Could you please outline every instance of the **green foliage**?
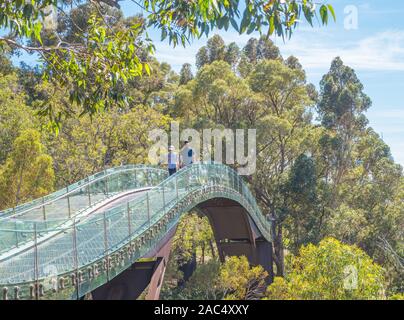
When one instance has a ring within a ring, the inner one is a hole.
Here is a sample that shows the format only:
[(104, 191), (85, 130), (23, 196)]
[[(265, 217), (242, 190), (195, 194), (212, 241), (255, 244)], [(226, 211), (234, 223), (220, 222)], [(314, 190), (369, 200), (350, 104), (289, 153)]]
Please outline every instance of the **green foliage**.
[(235, 300), (254, 300), (260, 298), (264, 290), (265, 284), (265, 280), (268, 276), (267, 272), (265, 272), (262, 266), (257, 266), (251, 267), (246, 257), (245, 256), (237, 257), (233, 256), (228, 258), (227, 259), (220, 269), (220, 284), (226, 291), (226, 299)]
[(299, 256), (291, 257), (290, 262), (289, 271), (284, 279), (276, 278), (273, 284), (267, 288), (267, 299), (297, 299), (324, 300), (379, 299), (383, 297), (383, 271), (381, 267), (373, 262), (363, 251), (355, 246), (349, 246), (331, 238), (326, 238), (320, 242), (318, 246), (310, 245), (302, 247), (299, 251)]
[[(175, 96), (175, 115), (184, 119), (184, 124), (190, 125), (196, 128), (213, 128), (223, 126), (227, 128), (237, 128), (241, 123), (244, 128), (249, 119), (244, 115), (253, 113), (256, 102), (246, 83), (234, 74), (230, 65), (223, 61), (216, 61), (211, 64), (206, 65), (198, 71), (196, 77), (185, 86), (180, 87)], [(237, 104), (237, 108), (233, 107)]]
[(53, 164), (52, 158), (44, 152), (44, 148), (40, 140), (40, 133), (32, 129), (28, 129), (21, 132), (19, 136), (14, 141), (12, 150), (8, 156), (4, 165), (0, 167), (0, 208), (2, 209), (15, 206), (28, 200), (48, 194), (53, 190), (54, 177)]
[(404, 294), (396, 294), (391, 296), (390, 295), (389, 300), (404, 300)]
[[(42, 27), (41, 18), (45, 17), (45, 9), (51, 5), (56, 5), (57, 1), (55, 0), (32, 0), (28, 2), (26, 1), (19, 0), (15, 1), (7, 1), (3, 2), (0, 8), (0, 27), (9, 29), (10, 32), (20, 37), (33, 37), (40, 41), (40, 34)], [(0, 48), (3, 43), (0, 40)]]
[[(145, 8), (150, 11), (150, 15), (148, 16), (149, 24), (154, 26), (162, 30), (162, 40), (169, 36), (169, 41), (175, 45), (180, 43), (184, 44), (194, 37), (200, 37), (205, 34), (207, 35), (216, 28), (228, 30), (230, 26), (237, 30), (240, 34), (244, 33), (251, 34), (254, 30), (271, 35), (275, 33), (279, 36), (286, 37), (290, 37), (294, 29), (297, 25), (299, 19), (304, 18), (312, 25), (317, 12), (313, 1), (277, 0), (272, 0), (267, 2), (253, 1), (247, 2), (243, 11), (240, 12), (241, 2), (237, 0), (221, 1), (206, 0), (194, 2), (146, 0), (142, 2)], [(318, 10), (321, 18), (322, 25), (328, 23), (329, 13), (336, 19), (332, 6), (321, 5)], [(240, 24), (236, 21), (241, 18)]]
[(182, 67), (180, 72), (180, 76), (179, 85), (184, 85), (186, 84), (194, 78), (192, 73), (191, 66), (189, 63), (185, 63)]
[(323, 125), (327, 128), (337, 129), (344, 128), (347, 134), (352, 130), (363, 128), (367, 123), (366, 119), (361, 114), (370, 107), (371, 103), (370, 99), (367, 95), (363, 93), (363, 86), (355, 74), (354, 70), (344, 65), (340, 58), (335, 58), (331, 65), (330, 71), (323, 78), (320, 83), (321, 91), (321, 99), (318, 106), (318, 111)]
[(208, 39), (207, 45), (200, 48), (196, 56), (196, 64), (199, 69), (205, 65), (210, 64), (216, 61), (225, 61), (233, 67), (235, 67), (239, 59), (240, 55), (240, 51), (237, 45), (233, 42), (227, 46), (222, 38), (218, 35), (214, 35), (213, 37)]
[[(217, 282), (220, 264), (218, 260), (216, 245), (214, 241), (213, 232), (207, 217), (201, 217), (194, 213), (190, 213), (182, 218), (177, 227), (177, 231), (173, 240), (170, 258), (166, 273), (161, 295), (162, 299), (219, 299), (223, 298), (224, 294), (223, 290), (218, 286)], [(184, 273), (178, 268), (192, 262), (193, 256), (197, 256), (197, 267), (189, 279), (184, 284)]]
[(9, 153), (11, 152), (14, 141), (23, 129), (32, 128), (34, 120), (33, 119), (33, 111), (24, 102), (25, 94), (20, 88), (18, 82), (18, 78), (16, 74), (12, 73), (5, 75), (0, 74), (0, 164), (4, 163)]
[(240, 56), (240, 50), (238, 46), (235, 42), (231, 42), (226, 48), (226, 50), (224, 60), (232, 66), (235, 67), (237, 64), (239, 60)]
[(179, 265), (189, 262), (192, 258), (194, 254), (198, 252), (198, 256), (200, 257), (200, 261), (203, 265), (205, 262), (205, 258), (209, 259), (217, 257), (215, 246), (213, 243), (213, 232), (207, 217), (201, 217), (193, 213), (182, 219), (178, 225), (176, 235), (173, 241), (172, 248), (172, 252)]
[(125, 112), (116, 108), (93, 119), (88, 116), (84, 116), (77, 119), (73, 118), (67, 118), (57, 138), (51, 133), (48, 138), (49, 151), (55, 161), (57, 180), (57, 185), (62, 187), (107, 167), (130, 163), (148, 163), (148, 150), (152, 143), (149, 139), (148, 134), (149, 130), (158, 128), (167, 129), (169, 124), (169, 118), (162, 115), (158, 112), (143, 106), (138, 106), (137, 110), (129, 110)]
[(265, 281), (268, 275), (261, 266), (250, 267), (246, 256), (238, 257), (233, 256), (226, 259), (226, 260), (221, 266), (218, 260), (214, 259), (200, 265), (198, 267), (190, 278), (185, 284), (184, 288), (173, 287), (169, 290), (163, 288), (163, 297), (167, 298), (182, 299), (210, 299), (217, 300), (221, 299), (236, 300), (255, 300), (261, 298), (265, 291)]
[(245, 78), (249, 75), (254, 68), (256, 64), (264, 60), (283, 60), (278, 47), (269, 39), (263, 36), (258, 39), (254, 38), (250, 38), (247, 42), (242, 51), (240, 62), (238, 65), (238, 70), (241, 76)]
[[(257, 169), (255, 174), (248, 178), (262, 206), (275, 220), (274, 254), (277, 274), (284, 275), (283, 256), (285, 249), (297, 255), (302, 244), (317, 243), (324, 237), (332, 236), (351, 244), (357, 244), (386, 269), (385, 283), (389, 292), (402, 292), (402, 234), (401, 230), (404, 213), (400, 199), (402, 191), (402, 168), (393, 161), (388, 147), (372, 129), (368, 127), (363, 112), (370, 106), (370, 102), (353, 70), (343, 65), (342, 61), (336, 58), (322, 83), (320, 100), (313, 85), (307, 84), (305, 74), (298, 60), (292, 56), (284, 61), (278, 54), (278, 49), (265, 41), (260, 45), (268, 50), (259, 49), (259, 40), (251, 39), (245, 47), (237, 68), (242, 77), (237, 76), (232, 68), (223, 61), (210, 62), (208, 48), (202, 48), (197, 55), (206, 52), (206, 62), (192, 81), (180, 86), (176, 92), (173, 116), (179, 118), (187, 127), (202, 128), (222, 127), (235, 128), (257, 128)], [(315, 125), (312, 121), (311, 109), (317, 102), (322, 125)], [(265, 58), (259, 51), (275, 53)], [(248, 73), (241, 72), (243, 66), (248, 66)], [(327, 117), (334, 122), (323, 121)]]
[(5, 51), (6, 52), (1, 52), (0, 50), (0, 75), (7, 75), (13, 72), (14, 70), (14, 68), (10, 59), (9, 54)]
[(180, 297), (185, 297), (189, 299), (200, 300), (218, 300), (224, 298), (225, 291), (221, 287), (219, 281), (220, 266), (220, 262), (216, 259), (212, 259), (205, 263), (199, 265), (185, 285), (185, 287), (182, 291)]
[[(129, 97), (121, 93), (122, 86), (128, 82), (150, 72), (150, 67), (144, 57), (144, 51), (152, 53), (153, 47), (148, 38), (142, 36), (145, 26), (153, 26), (162, 31), (162, 41), (168, 36), (169, 42), (175, 45), (180, 43), (184, 45), (195, 37), (200, 37), (216, 28), (228, 30), (230, 25), (241, 33), (257, 31), (271, 35), (275, 32), (279, 36), (290, 37), (300, 18), (305, 18), (311, 25), (317, 13), (313, 1), (309, 0), (301, 2), (293, 0), (272, 0), (266, 3), (258, 1), (249, 2), (240, 13), (241, 1), (222, 1), (202, 0), (194, 2), (151, 0), (134, 2), (148, 14), (144, 21), (133, 21), (127, 24), (116, 24), (118, 14), (111, 9), (110, 5), (120, 8), (118, 2), (106, 0), (92, 1), (73, 1), (73, 10), (67, 15), (63, 9), (64, 5), (70, 6), (72, 1), (41, 0), (21, 1), (5, 1), (0, 8), (0, 28), (7, 29), (11, 35), (7, 37), (0, 37), (0, 51), (5, 50), (6, 46), (16, 50), (24, 50), (30, 53), (39, 53), (44, 66), (44, 79), (57, 82), (69, 92), (70, 102), (81, 106), (80, 114), (88, 114), (92, 115), (108, 108), (115, 104), (126, 105)], [(45, 30), (43, 21), (49, 14), (49, 7), (57, 7), (56, 11), (61, 15), (61, 28), (70, 31), (63, 35), (63, 30), (59, 35), (49, 36), (49, 30)], [(42, 110), (41, 115), (47, 115), (53, 124), (53, 129), (57, 131), (64, 116), (71, 115), (68, 110), (59, 113), (50, 106)], [(332, 6), (322, 5), (318, 11), (322, 24), (327, 24), (329, 11), (335, 17)], [(227, 61), (234, 62), (236, 51), (232, 48), (226, 53), (221, 51), (220, 55), (226, 54)], [(29, 46), (24, 43), (26, 38), (34, 45)], [(76, 5), (84, 14), (78, 13)], [(43, 41), (42, 36), (47, 36), (47, 41)], [(236, 21), (241, 18), (240, 24)]]
[(280, 52), (278, 47), (276, 47), (272, 40), (265, 37), (262, 37), (257, 40), (256, 38), (250, 38), (247, 43), (243, 49), (243, 53), (248, 60), (248, 62), (255, 64), (256, 63), (263, 60), (275, 60), (280, 58)]
[[(304, 71), (297, 69), (291, 69), (279, 60), (264, 60), (256, 65), (248, 79), (251, 88), (261, 99), (255, 125), (258, 132), (258, 149), (256, 174), (252, 178), (252, 182), (255, 189), (257, 198), (266, 206), (267, 210), (276, 222), (281, 224), (288, 219), (300, 218), (299, 212), (312, 213), (312, 211), (307, 212), (307, 203), (297, 203), (299, 207), (295, 208), (295, 203), (291, 198), (294, 190), (287, 190), (291, 185), (288, 181), (290, 168), (302, 153), (309, 151), (314, 141), (316, 132), (311, 123), (310, 107), (313, 103), (307, 86)], [(282, 255), (282, 230), (276, 230), (277, 254)], [(299, 247), (301, 243), (299, 234), (294, 234), (290, 239), (297, 242), (294, 247)], [(277, 263), (277, 273), (282, 276), (283, 272), (282, 263)], [(295, 228), (295, 221), (285, 225)], [(279, 262), (284, 259), (280, 255)]]
[[(146, 61), (139, 58), (139, 51), (145, 47), (151, 52), (151, 45), (140, 42), (139, 37), (143, 31), (143, 27), (140, 23), (117, 30), (103, 25), (103, 20), (93, 15), (89, 21), (89, 27), (85, 45), (85, 51), (80, 52), (76, 50), (67, 48), (55, 51), (42, 55), (46, 66), (44, 77), (46, 81), (56, 81), (64, 85), (68, 85), (70, 102), (82, 106), (81, 114), (87, 113), (91, 115), (111, 107), (115, 104), (127, 105), (127, 97), (121, 94), (121, 87), (131, 79), (137, 78), (144, 74), (150, 74), (150, 68)], [(61, 113), (54, 114), (52, 108), (46, 108), (41, 113), (48, 115), (52, 121), (60, 122)]]

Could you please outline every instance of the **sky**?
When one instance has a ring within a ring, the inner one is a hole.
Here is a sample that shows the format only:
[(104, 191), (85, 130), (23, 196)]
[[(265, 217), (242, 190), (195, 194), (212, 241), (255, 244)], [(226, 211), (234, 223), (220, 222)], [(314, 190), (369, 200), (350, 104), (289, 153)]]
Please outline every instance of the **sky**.
[[(404, 165), (404, 18), (404, 0), (327, 0), (326, 2), (332, 4), (336, 12), (337, 22), (331, 21), (328, 26), (310, 26), (306, 23), (302, 22), (295, 31), (291, 39), (284, 42), (281, 38), (272, 38), (285, 58), (290, 55), (296, 56), (306, 71), (308, 80), (318, 87), (321, 78), (329, 69), (331, 61), (337, 56), (341, 57), (344, 63), (355, 69), (358, 76), (364, 85), (366, 94), (372, 99), (373, 103), (367, 114), (370, 124), (383, 138), (390, 147), (395, 161)], [(195, 55), (199, 48), (207, 43), (207, 37), (192, 41), (186, 48), (169, 46), (168, 40), (161, 42), (159, 30), (149, 29), (149, 34), (154, 42), (156, 49), (155, 55), (159, 61), (169, 63), (175, 71), (179, 71), (183, 63), (188, 62), (195, 66)], [(240, 35), (234, 30), (230, 29), (226, 32), (213, 32), (221, 35), (226, 43), (235, 42), (242, 48), (250, 37), (259, 37), (259, 33), (253, 33), (249, 35)], [(133, 1), (126, 0), (120, 3), (125, 16), (130, 16), (141, 11)]]

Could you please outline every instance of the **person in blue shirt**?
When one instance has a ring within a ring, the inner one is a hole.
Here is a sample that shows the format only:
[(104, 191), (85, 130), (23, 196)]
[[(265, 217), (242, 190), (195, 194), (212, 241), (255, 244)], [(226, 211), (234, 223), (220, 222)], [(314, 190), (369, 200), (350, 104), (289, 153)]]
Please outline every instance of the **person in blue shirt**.
[(180, 162), (181, 168), (185, 167), (194, 163), (195, 161), (195, 155), (194, 151), (190, 146), (188, 141), (184, 141), (184, 143), (180, 156), (181, 160)]
[(170, 176), (176, 173), (178, 168), (179, 161), (178, 160), (178, 155), (175, 151), (175, 147), (171, 145), (168, 150), (169, 151), (167, 155), (168, 171)]

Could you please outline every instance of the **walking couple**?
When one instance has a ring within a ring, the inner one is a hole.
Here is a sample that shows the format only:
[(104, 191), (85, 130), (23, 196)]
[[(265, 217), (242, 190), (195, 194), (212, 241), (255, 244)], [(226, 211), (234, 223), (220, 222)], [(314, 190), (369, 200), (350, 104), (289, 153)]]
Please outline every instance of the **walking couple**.
[(190, 147), (189, 142), (187, 140), (183, 142), (183, 146), (179, 154), (175, 151), (175, 146), (171, 145), (168, 150), (169, 151), (167, 157), (169, 175), (172, 175), (177, 172), (178, 169), (185, 167), (194, 163), (195, 159), (195, 154), (194, 150)]

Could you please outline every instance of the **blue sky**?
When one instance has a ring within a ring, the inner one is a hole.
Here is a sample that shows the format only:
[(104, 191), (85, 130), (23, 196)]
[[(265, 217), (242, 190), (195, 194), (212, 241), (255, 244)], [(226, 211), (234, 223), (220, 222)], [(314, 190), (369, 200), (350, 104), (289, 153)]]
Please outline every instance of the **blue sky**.
[[(391, 147), (392, 153), (396, 161), (404, 165), (404, 18), (404, 0), (361, 0), (357, 1), (337, 0), (327, 0), (334, 6), (337, 16), (337, 23), (332, 22), (326, 27), (317, 26), (313, 28), (304, 23), (299, 26), (291, 39), (284, 43), (279, 37), (272, 40), (280, 47), (283, 56), (294, 55), (298, 58), (307, 72), (308, 80), (317, 86), (323, 74), (327, 72), (333, 57), (340, 56), (346, 64), (354, 68), (365, 87), (365, 92), (371, 97), (373, 104), (367, 114), (371, 125)], [(168, 41), (160, 42), (160, 34), (158, 30), (149, 30), (149, 34), (154, 41), (156, 48), (156, 57), (161, 61), (167, 62), (178, 72), (184, 62), (188, 62), (194, 65), (196, 51), (208, 41), (205, 37), (199, 40), (195, 40), (185, 48), (179, 47), (174, 48), (168, 44)], [(258, 38), (259, 34), (240, 35), (235, 31), (230, 30), (226, 32), (218, 32), (227, 43), (235, 41), (241, 48), (252, 35)], [(353, 5), (358, 11), (358, 24), (357, 29), (346, 30), (344, 22), (349, 17), (344, 11), (347, 7)], [(121, 5), (126, 17), (142, 11), (130, 0), (126, 0)]]

